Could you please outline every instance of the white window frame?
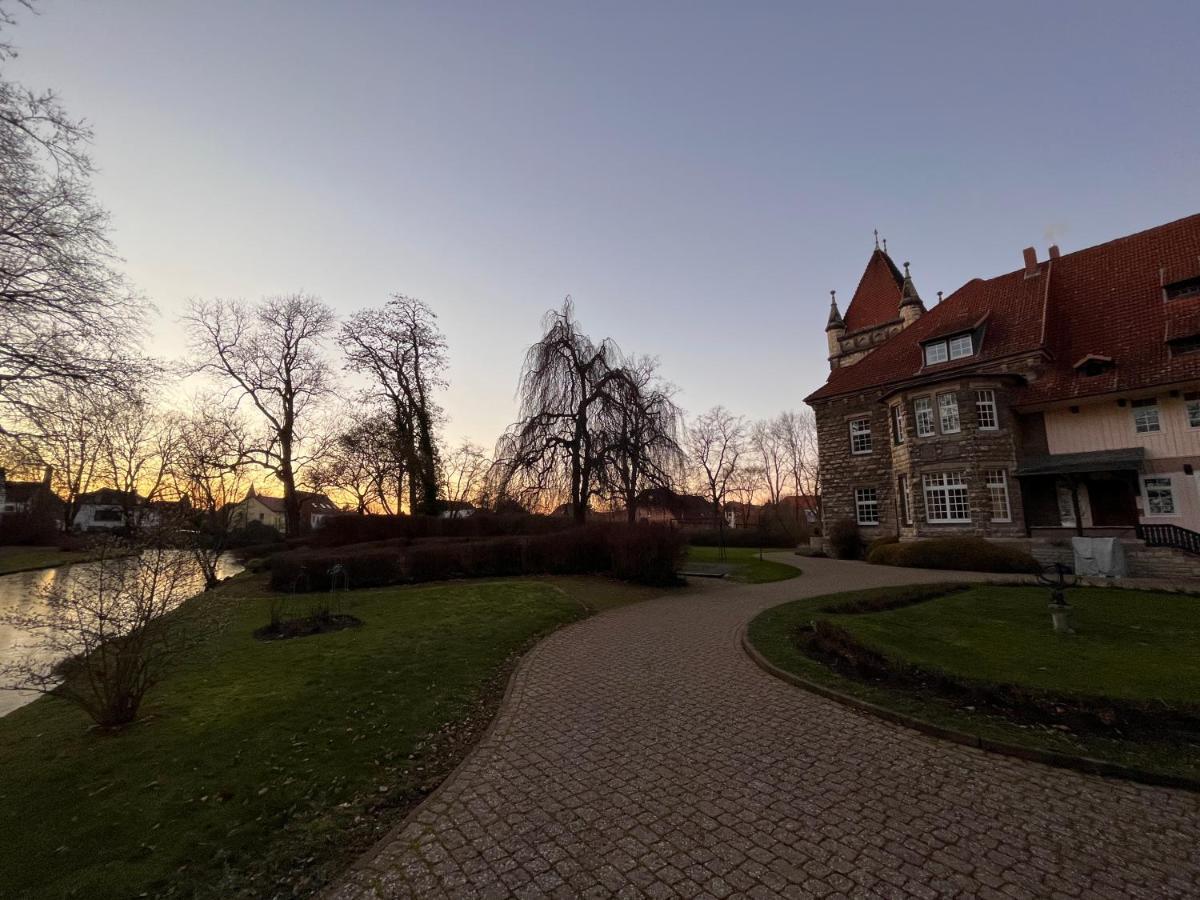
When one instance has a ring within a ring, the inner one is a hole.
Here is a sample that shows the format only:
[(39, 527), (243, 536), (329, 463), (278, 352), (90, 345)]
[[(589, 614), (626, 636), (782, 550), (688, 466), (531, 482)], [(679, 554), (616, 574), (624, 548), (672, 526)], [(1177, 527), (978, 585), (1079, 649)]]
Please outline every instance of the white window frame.
[[(942, 434), (956, 434), (961, 432), (961, 418), (957, 394), (953, 392), (944, 392), (936, 395), (937, 399), (938, 419), (939, 427)], [(953, 415), (953, 428), (947, 428), (947, 413), (951, 407), (945, 402), (947, 398), (952, 403)]]
[(1200, 398), (1185, 400), (1185, 412), (1188, 422), (1189, 428), (1196, 429), (1200, 429)]
[(932, 524), (962, 524), (971, 522), (969, 491), (964, 474), (960, 472), (941, 472), (922, 475), (926, 517), (926, 521)]
[(949, 352), (946, 340), (941, 340), (924, 345), (924, 357), (925, 365), (935, 365), (949, 360)]
[(975, 391), (976, 399), (977, 426), (980, 430), (991, 431), (999, 431), (998, 408), (994, 390), (988, 389)]
[(876, 526), (880, 524), (880, 503), (877, 488), (855, 488), (855, 500), (856, 522), (862, 526)]
[(929, 437), (936, 434), (933, 400), (930, 396), (914, 398), (914, 411), (916, 423), (916, 432), (918, 437)]
[(1146, 398), (1141, 400), (1133, 401), (1132, 406), (1135, 434), (1141, 434), (1162, 433), (1162, 423), (1157, 398)]
[(901, 445), (905, 443), (906, 439), (906, 414), (903, 402), (895, 404), (891, 408), (891, 420), (894, 444)]
[(1007, 471), (1003, 469), (989, 469), (984, 471), (985, 483), (989, 492), (991, 503), (991, 521), (999, 523), (1012, 523), (1011, 501), (1009, 493)]
[[(848, 424), (850, 440), (850, 447), (852, 455), (867, 455), (873, 452), (873, 440), (869, 415), (851, 419)], [(860, 441), (865, 438), (865, 449), (856, 449), (856, 440)], [(855, 426), (860, 426), (865, 422), (865, 429)]]
[(907, 474), (902, 473), (898, 475), (898, 498), (901, 505), (901, 523), (905, 526), (914, 526), (914, 519), (912, 502), (911, 479)]
[[(1178, 517), (1179, 513), (1174, 493), (1174, 487), (1173, 478), (1168, 474), (1142, 476), (1142, 489), (1146, 504), (1145, 517), (1165, 518)], [(1154, 511), (1154, 501), (1151, 496), (1151, 491), (1158, 493), (1161, 500), (1164, 495), (1169, 507), (1166, 511)]]
[(954, 360), (968, 357), (974, 355), (973, 340), (972, 335), (968, 333), (954, 336), (950, 338), (948, 343), (949, 349), (949, 359)]

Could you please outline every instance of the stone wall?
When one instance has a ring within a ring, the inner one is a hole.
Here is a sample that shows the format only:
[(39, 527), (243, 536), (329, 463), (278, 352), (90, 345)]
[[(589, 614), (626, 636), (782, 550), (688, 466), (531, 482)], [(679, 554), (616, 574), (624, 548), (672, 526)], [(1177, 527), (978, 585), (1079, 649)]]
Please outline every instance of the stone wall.
[[(1188, 579), (1200, 579), (1200, 558), (1173, 548), (1149, 547), (1139, 540), (1122, 540), (1129, 577), (1171, 580)], [(1058, 563), (1073, 567), (1074, 560), (1073, 551), (1070, 541), (1048, 541), (1033, 539), (1023, 543), (1027, 550), (1043, 565)]]

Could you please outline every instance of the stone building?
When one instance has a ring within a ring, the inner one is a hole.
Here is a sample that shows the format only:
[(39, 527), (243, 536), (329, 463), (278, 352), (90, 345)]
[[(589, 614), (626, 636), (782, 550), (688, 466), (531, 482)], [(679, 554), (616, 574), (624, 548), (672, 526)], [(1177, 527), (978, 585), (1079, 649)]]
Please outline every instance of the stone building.
[(818, 419), (824, 524), (852, 518), (866, 539), (894, 534), (906, 539), (951, 534), (1052, 540), (1078, 534), (1114, 536), (1200, 551), (1200, 294), (1200, 214), (1067, 255), (1052, 246), (1045, 261), (1027, 247), (1021, 268), (998, 277), (971, 280), (933, 308), (926, 308), (909, 273), (876, 246), (843, 317), (834, 296), (827, 325), (830, 371), (827, 382), (807, 398)]

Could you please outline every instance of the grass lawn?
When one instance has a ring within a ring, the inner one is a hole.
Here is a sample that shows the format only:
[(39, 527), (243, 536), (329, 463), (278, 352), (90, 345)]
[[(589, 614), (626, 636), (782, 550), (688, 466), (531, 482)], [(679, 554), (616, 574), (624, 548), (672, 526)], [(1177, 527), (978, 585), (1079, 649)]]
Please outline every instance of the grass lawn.
[(759, 559), (759, 550), (755, 548), (726, 548), (724, 560), (720, 559), (720, 549), (715, 547), (688, 546), (687, 557), (691, 561), (705, 563), (727, 563), (734, 567), (732, 572), (728, 577), (732, 580), (744, 583), (755, 584), (779, 581), (793, 578), (801, 574), (801, 570), (795, 566), (763, 559)]
[[(830, 614), (820, 611), (832, 597), (813, 598), (779, 606), (760, 614), (749, 626), (750, 641), (769, 661), (786, 670), (867, 701), (951, 728), (1011, 743), (1103, 759), (1154, 771), (1200, 777), (1200, 747), (1187, 739), (1161, 736), (1136, 742), (1094, 733), (1074, 733), (1054, 727), (1013, 721), (1002, 716), (960, 707), (952, 701), (912, 690), (843, 677), (799, 650), (792, 637), (797, 627), (823, 617), (850, 631), (860, 642), (887, 655), (967, 680), (1007, 683), (1064, 694), (1162, 702), (1174, 706), (1197, 703), (1200, 694), (1200, 599), (1174, 594), (1081, 587), (1070, 592), (1076, 635), (1055, 635), (1051, 629), (1045, 588), (977, 587), (900, 609), (860, 614)], [(838, 602), (856, 596), (843, 593)], [(861, 594), (886, 594), (886, 589)]]
[(92, 556), (86, 551), (64, 551), (54, 547), (0, 546), (0, 575), (21, 571), (53, 567), (86, 560)]
[(250, 632), (267, 622), (270, 600), (261, 577), (244, 576), (184, 606), (185, 614), (218, 620), (221, 625), (183, 659), (143, 705), (143, 720), (114, 737), (94, 733), (81, 713), (52, 698), (43, 698), (0, 719), (0, 897), (255, 897), (303, 895), (341, 871), (445, 776), (487, 726), (515, 656), (552, 629), (588, 615), (590, 609), (659, 592), (633, 587), (624, 592), (588, 579), (457, 582), (430, 586), (366, 590), (345, 595), (341, 609), (364, 621), (361, 628), (267, 644), (253, 639)]

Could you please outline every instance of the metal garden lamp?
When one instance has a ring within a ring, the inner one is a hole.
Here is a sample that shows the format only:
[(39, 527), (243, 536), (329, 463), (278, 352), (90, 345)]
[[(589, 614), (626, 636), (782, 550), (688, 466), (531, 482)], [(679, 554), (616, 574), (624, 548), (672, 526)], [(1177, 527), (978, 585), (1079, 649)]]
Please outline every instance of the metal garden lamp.
[(1045, 566), (1038, 576), (1038, 581), (1051, 589), (1051, 602), (1049, 606), (1051, 613), (1053, 629), (1056, 633), (1073, 634), (1074, 632), (1070, 625), (1071, 606), (1066, 602), (1065, 591), (1077, 584), (1077, 576), (1063, 564), (1058, 562)]

